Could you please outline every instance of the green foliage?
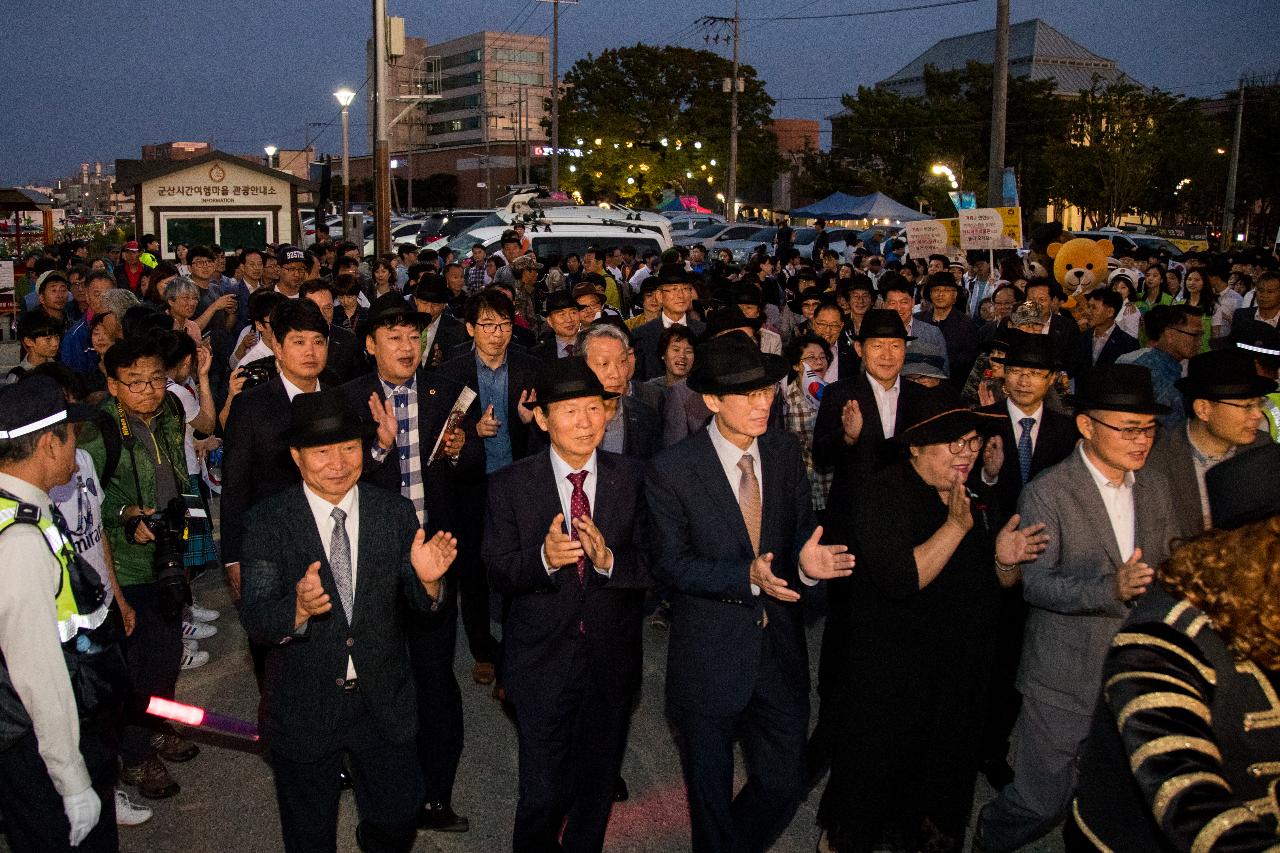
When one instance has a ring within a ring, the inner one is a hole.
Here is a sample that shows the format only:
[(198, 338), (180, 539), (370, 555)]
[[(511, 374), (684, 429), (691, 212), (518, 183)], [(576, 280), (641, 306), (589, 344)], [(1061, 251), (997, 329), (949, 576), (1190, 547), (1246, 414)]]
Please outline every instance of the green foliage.
[[(561, 188), (581, 193), (585, 201), (618, 200), (641, 205), (655, 205), (665, 188), (697, 195), (706, 202), (723, 189), (728, 160), (730, 100), (720, 81), (733, 75), (731, 62), (712, 52), (672, 46), (658, 47), (640, 45), (606, 50), (579, 61), (564, 75), (565, 91), (560, 103), (560, 147), (582, 148), (584, 158), (560, 157)], [(776, 141), (769, 129), (772, 102), (752, 66), (740, 65), (739, 73), (744, 79), (744, 90), (739, 96), (739, 198), (768, 187), (781, 167)]]

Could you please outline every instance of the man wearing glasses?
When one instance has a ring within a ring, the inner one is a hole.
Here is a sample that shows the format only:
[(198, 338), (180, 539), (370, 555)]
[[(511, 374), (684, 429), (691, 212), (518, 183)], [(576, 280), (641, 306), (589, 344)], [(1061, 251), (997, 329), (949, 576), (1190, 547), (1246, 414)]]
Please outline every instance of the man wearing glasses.
[(481, 415), (475, 430), (482, 440), (485, 462), (481, 473), (469, 476), (458, 475), (458, 557), (454, 568), (461, 597), (460, 610), (474, 664), (471, 675), (477, 684), (493, 684), (498, 647), (489, 625), (489, 588), (480, 554), (487, 494), (487, 476), (529, 454), (532, 410), (522, 404), (532, 401), (539, 367), (539, 359), (511, 347), (515, 310), (511, 299), (498, 289), (488, 288), (467, 300), (466, 328), (472, 338), (473, 350), (444, 363), (437, 369), (440, 377), (465, 385), (477, 394)]
[(1175, 383), (1182, 394), (1188, 416), (1184, 426), (1162, 430), (1151, 451), (1149, 467), (1162, 473), (1169, 482), (1179, 536), (1189, 538), (1211, 527), (1204, 473), (1211, 467), (1235, 455), (1240, 450), (1269, 443), (1269, 434), (1259, 431), (1263, 424), (1263, 396), (1276, 390), (1276, 382), (1256, 375), (1252, 356), (1241, 349), (1226, 349), (1195, 355), (1188, 363), (1188, 375)]
[(664, 330), (674, 324), (687, 326), (695, 338), (703, 333), (705, 326), (703, 322), (690, 315), (694, 294), (694, 284), (698, 277), (678, 263), (663, 265), (658, 274), (658, 297), (661, 313), (657, 318), (641, 325), (635, 329), (632, 338), (636, 353), (638, 378), (645, 379), (663, 375), (664, 369), (659, 356), (658, 348), (659, 338)]
[(1201, 317), (1182, 305), (1172, 306), (1156, 305), (1144, 315), (1143, 324), (1149, 343), (1148, 347), (1127, 354), (1118, 358), (1116, 364), (1139, 364), (1150, 370), (1155, 400), (1165, 408), (1165, 412), (1159, 419), (1160, 427), (1167, 428), (1179, 427), (1187, 420), (1180, 393), (1175, 384), (1183, 376), (1183, 364), (1199, 351), (1203, 330)]
[(1066, 817), (1076, 780), (1075, 755), (1089, 731), (1107, 651), (1130, 606), (1148, 589), (1156, 567), (1168, 557), (1169, 541), (1178, 535), (1167, 480), (1159, 472), (1144, 468), (1157, 430), (1156, 418), (1168, 410), (1155, 399), (1150, 372), (1135, 365), (1114, 365), (1096, 369), (1082, 380), (1080, 393), (1066, 401), (1076, 410), (1075, 423), (1083, 438), (1076, 451), (1026, 485), (1019, 503), (1022, 525), (1044, 524), (1050, 541), (1042, 556), (1023, 566), (1023, 593), (1030, 607), (1018, 685), (1024, 701), (1013, 732), (1013, 781), (980, 813), (974, 849), (1010, 852), (1042, 837)]

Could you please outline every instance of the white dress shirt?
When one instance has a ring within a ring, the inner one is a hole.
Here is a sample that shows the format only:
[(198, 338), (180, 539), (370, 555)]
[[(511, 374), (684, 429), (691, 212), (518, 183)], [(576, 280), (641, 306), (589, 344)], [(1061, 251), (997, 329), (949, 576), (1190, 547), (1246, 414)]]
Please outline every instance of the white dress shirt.
[(868, 380), (873, 392), (884, 436), (886, 439), (894, 437), (896, 428), (896, 413), (901, 385), (901, 376), (896, 377), (893, 385), (889, 389), (884, 388), (880, 382), (868, 374)]
[[(358, 487), (351, 488), (336, 505), (316, 494), (305, 482), (303, 486), (305, 496), (318, 530), (326, 560), (330, 560), (331, 539), (335, 526), (331, 513), (335, 507), (342, 509), (346, 514), (344, 525), (351, 547), (351, 585), (353, 597), (357, 588), (359, 528), (359, 510)], [(355, 678), (356, 674), (353, 662), (349, 655), (346, 676), (348, 680)], [(335, 597), (331, 599), (333, 607), (341, 608), (341, 604)]]
[(671, 320), (665, 312), (661, 312), (660, 316), (664, 329), (669, 328), (674, 325), (688, 326), (688, 317), (687, 312), (677, 320)]
[[(571, 530), (572, 509), (571, 504), (574, 487), (567, 475), (581, 471), (588, 472), (583, 482), (583, 490), (586, 496), (591, 514), (596, 511), (596, 491), (598, 455), (595, 451), (581, 468), (575, 469), (562, 459), (553, 446), (550, 450), (550, 459), (560, 504), (567, 527)], [(543, 550), (542, 557), (544, 567), (550, 575), (562, 567), (554, 567), (550, 565)], [(607, 570), (593, 564), (596, 572), (605, 577), (611, 576), (612, 562), (611, 567)]]
[[(285, 377), (283, 373), (280, 373), (280, 377), (288, 398), (291, 403), (297, 395), (304, 393), (311, 393), (304, 391), (292, 383)], [(317, 382), (317, 388), (312, 390), (316, 391), (320, 390)]]
[(1094, 481), (1106, 509), (1119, 553), (1122, 561), (1128, 561), (1135, 551), (1136, 525), (1134, 498), (1134, 488), (1135, 476), (1132, 471), (1126, 472), (1120, 484), (1113, 483), (1095, 467), (1084, 449), (1082, 441), (1078, 450), (1087, 470)]
[[(1012, 425), (1015, 442), (1013, 446), (1002, 448), (1005, 454), (1017, 454), (1017, 441), (1021, 438), (1022, 429), (1019, 422), (1023, 419), (1029, 417), (1035, 421), (1031, 427), (1030, 437), (1033, 454), (1037, 444), (1040, 427), (1043, 421), (1044, 408), (1043, 401), (1032, 414), (1024, 413), (1011, 399), (1006, 399), (1006, 406)], [(980, 475), (982, 482), (989, 486), (995, 486), (999, 480), (999, 474), (993, 478), (988, 478), (985, 468), (980, 468)]]
[[(761, 505), (763, 510), (764, 503), (762, 469), (758, 439), (753, 438), (751, 444), (744, 450), (739, 448), (723, 435), (718, 426), (717, 420), (714, 416), (706, 428), (733, 495), (737, 498), (742, 477), (738, 464), (744, 454), (751, 454), (754, 473), (761, 490)], [(801, 581), (808, 586), (815, 586), (819, 581), (809, 578), (801, 568), (799, 573)], [(751, 589), (753, 596), (760, 596), (761, 588), (752, 582)]]
[(1098, 359), (1102, 351), (1115, 329), (1117, 324), (1113, 322), (1109, 328), (1100, 336), (1094, 333), (1091, 340), (1092, 348), (1092, 362), (1096, 365)]

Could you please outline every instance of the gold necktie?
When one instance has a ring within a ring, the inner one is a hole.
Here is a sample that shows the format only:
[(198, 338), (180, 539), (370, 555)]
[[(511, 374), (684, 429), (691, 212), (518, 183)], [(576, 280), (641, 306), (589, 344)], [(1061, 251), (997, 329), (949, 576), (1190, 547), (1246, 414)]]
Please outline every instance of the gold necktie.
[(737, 466), (742, 471), (738, 491), (738, 500), (742, 516), (752, 545), (753, 553), (758, 556), (760, 551), (761, 519), (762, 514), (760, 485), (754, 470), (754, 460), (752, 454), (743, 454)]

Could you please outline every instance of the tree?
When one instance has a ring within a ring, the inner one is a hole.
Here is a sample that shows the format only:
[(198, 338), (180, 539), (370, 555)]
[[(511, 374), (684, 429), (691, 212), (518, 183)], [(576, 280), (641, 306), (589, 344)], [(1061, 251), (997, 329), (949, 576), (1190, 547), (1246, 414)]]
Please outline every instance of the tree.
[[(560, 157), (561, 186), (589, 200), (621, 200), (642, 205), (654, 205), (666, 189), (709, 198), (722, 188), (728, 161), (730, 97), (722, 91), (722, 80), (732, 75), (731, 62), (712, 52), (672, 46), (658, 47), (639, 45), (608, 50), (576, 62), (563, 78), (566, 88), (559, 105), (561, 147), (581, 149), (582, 157)], [(782, 165), (769, 125), (773, 103), (751, 65), (739, 66), (745, 89), (739, 95), (739, 188), (743, 198), (767, 189)]]
[[(830, 157), (809, 155), (799, 188), (818, 197), (836, 189), (860, 193), (879, 190), (907, 204), (923, 198), (938, 212), (952, 210), (947, 183), (932, 174), (932, 165), (942, 162), (953, 170), (962, 188), (975, 190), (985, 202), (986, 168), (990, 133), (992, 66), (971, 61), (965, 69), (943, 72), (929, 67), (924, 74), (925, 93), (921, 96), (904, 96), (887, 89), (863, 87), (842, 99), (845, 111), (833, 121), (833, 143)], [(1048, 174), (1043, 162), (1043, 149), (1058, 130), (1062, 108), (1051, 81), (1009, 78), (1006, 161), (1018, 174), (1023, 207), (1043, 206), (1049, 193)]]

